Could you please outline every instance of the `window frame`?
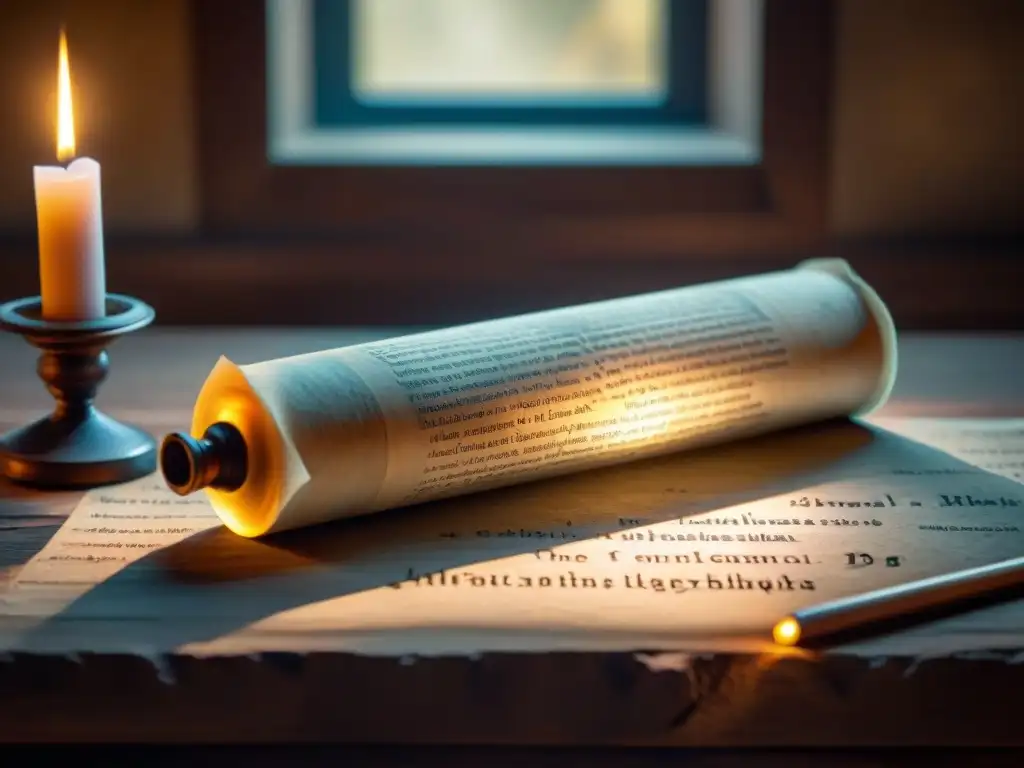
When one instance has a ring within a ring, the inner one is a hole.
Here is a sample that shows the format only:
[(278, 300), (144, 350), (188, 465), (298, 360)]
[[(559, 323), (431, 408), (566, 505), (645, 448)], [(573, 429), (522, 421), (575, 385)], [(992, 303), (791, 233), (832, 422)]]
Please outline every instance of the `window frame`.
[[(254, 302), (286, 306), (311, 322), (380, 322), (382, 314), (398, 323), (443, 322), (553, 306), (787, 265), (822, 248), (827, 239), (829, 124), (833, 62), (834, 0), (765, 0), (761, 160), (752, 165), (609, 167), (322, 167), (273, 165), (268, 159), (265, 17), (262, 0), (193, 1), (201, 221), (204, 236), (245, 243), (252, 256), (224, 278), (240, 279)], [(283, 250), (291, 252), (284, 281), (273, 258)]]
[[(331, 34), (351, 15), (350, 0), (265, 0), (267, 15), (266, 54), (268, 118), (268, 150), (275, 165), (354, 166), (427, 166), (448, 165), (560, 167), (580, 164), (586, 167), (691, 165), (702, 166), (751, 164), (760, 158), (760, 95), (763, 0), (673, 0), (668, 29), (661, 32), (686, 48), (668, 55), (671, 84), (666, 104), (654, 109), (643, 107), (596, 114), (585, 108), (519, 110), (520, 121), (509, 121), (506, 109), (477, 111), (475, 118), (487, 117), (491, 124), (431, 122), (432, 113), (452, 113), (419, 106), (405, 113), (416, 118), (404, 124), (372, 125), (358, 120), (364, 109), (348, 103), (353, 120), (319, 123), (323, 76), (317, 50), (324, 44), (323, 5), (335, 10)], [(349, 67), (348, 52), (335, 44), (333, 60), (326, 64), (334, 79), (325, 88), (334, 94), (349, 87), (338, 79)], [(602, 116), (606, 121), (575, 124), (551, 122), (554, 110), (582, 118)], [(606, 119), (613, 117), (630, 122), (625, 126)]]
[(267, 158), (266, 36), (264, 15), (255, 11), (258, 0), (219, 0), (215, 3), (194, 2), (201, 183), (205, 224), (217, 231), (350, 234), (371, 231), (386, 239), (385, 229), (398, 227), (430, 237), (452, 218), (465, 225), (468, 211), (494, 223), (522, 224), (524, 219), (548, 241), (550, 259), (614, 247), (647, 258), (675, 260), (690, 252), (761, 252), (814, 247), (826, 233), (830, 95), (833, 65), (833, 0), (765, 0), (761, 162), (750, 166), (672, 167), (313, 167), (273, 165)]

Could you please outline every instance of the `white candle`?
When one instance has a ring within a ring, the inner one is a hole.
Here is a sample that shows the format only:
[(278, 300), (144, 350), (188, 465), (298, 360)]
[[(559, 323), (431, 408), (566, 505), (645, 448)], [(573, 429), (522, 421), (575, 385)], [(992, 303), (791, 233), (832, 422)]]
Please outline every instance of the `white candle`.
[[(78, 158), (66, 168), (58, 166), (35, 166), (34, 175), (40, 266), (40, 283), (43, 317), (52, 320), (83, 320), (104, 317), (106, 292), (101, 197), (100, 164), (89, 158)], [(62, 31), (60, 41), (58, 75), (58, 124), (57, 155), (61, 162), (74, 156), (75, 148), (69, 67), (65, 37)]]

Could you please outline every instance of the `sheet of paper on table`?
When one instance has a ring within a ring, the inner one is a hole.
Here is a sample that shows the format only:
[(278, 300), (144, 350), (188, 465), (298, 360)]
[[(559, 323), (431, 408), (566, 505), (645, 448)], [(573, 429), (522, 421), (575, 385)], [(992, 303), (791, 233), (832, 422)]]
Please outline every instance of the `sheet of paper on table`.
[[(242, 539), (223, 528), (202, 495), (179, 499), (157, 477), (89, 493), (46, 547), (26, 565), (0, 603), (0, 640), (7, 649), (176, 650), (201, 654), (288, 650), (349, 650), (368, 653), (463, 653), (489, 650), (650, 649), (697, 651), (764, 649), (775, 620), (798, 607), (891, 584), (1021, 555), (1024, 540), (1024, 420), (877, 419), (863, 422), (838, 421), (752, 440), (309, 528), (259, 540)], [(1024, 604), (1010, 604), (925, 626), (850, 650), (873, 654), (1024, 647)]]

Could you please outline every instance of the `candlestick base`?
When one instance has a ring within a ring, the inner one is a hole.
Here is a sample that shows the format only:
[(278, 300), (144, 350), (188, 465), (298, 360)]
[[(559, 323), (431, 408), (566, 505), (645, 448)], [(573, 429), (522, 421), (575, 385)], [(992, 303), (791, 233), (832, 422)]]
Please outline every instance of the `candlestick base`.
[(73, 488), (92, 487), (128, 481), (156, 471), (156, 441), (146, 432), (119, 422), (98, 410), (93, 403), (98, 388), (107, 375), (109, 363), (106, 347), (118, 337), (149, 325), (155, 316), (153, 309), (137, 299), (118, 295), (107, 295), (106, 317), (82, 321), (50, 321), (43, 318), (40, 297), (21, 299), (0, 306), (0, 329), (17, 333), (42, 351), (36, 371), (57, 403), (51, 415), (0, 437), (0, 472), (16, 482), (42, 488)]

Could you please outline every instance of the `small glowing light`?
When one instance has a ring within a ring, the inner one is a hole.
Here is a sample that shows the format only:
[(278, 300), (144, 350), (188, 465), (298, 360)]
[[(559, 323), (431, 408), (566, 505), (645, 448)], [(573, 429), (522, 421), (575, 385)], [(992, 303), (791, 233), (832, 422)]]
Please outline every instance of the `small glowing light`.
[(57, 133), (57, 157), (60, 162), (64, 162), (74, 157), (76, 151), (69, 60), (66, 37), (63, 29), (60, 35), (58, 65), (58, 110)]
[(773, 630), (773, 638), (777, 644), (789, 646), (795, 645), (799, 641), (801, 633), (800, 626), (796, 619), (788, 617), (776, 624)]

